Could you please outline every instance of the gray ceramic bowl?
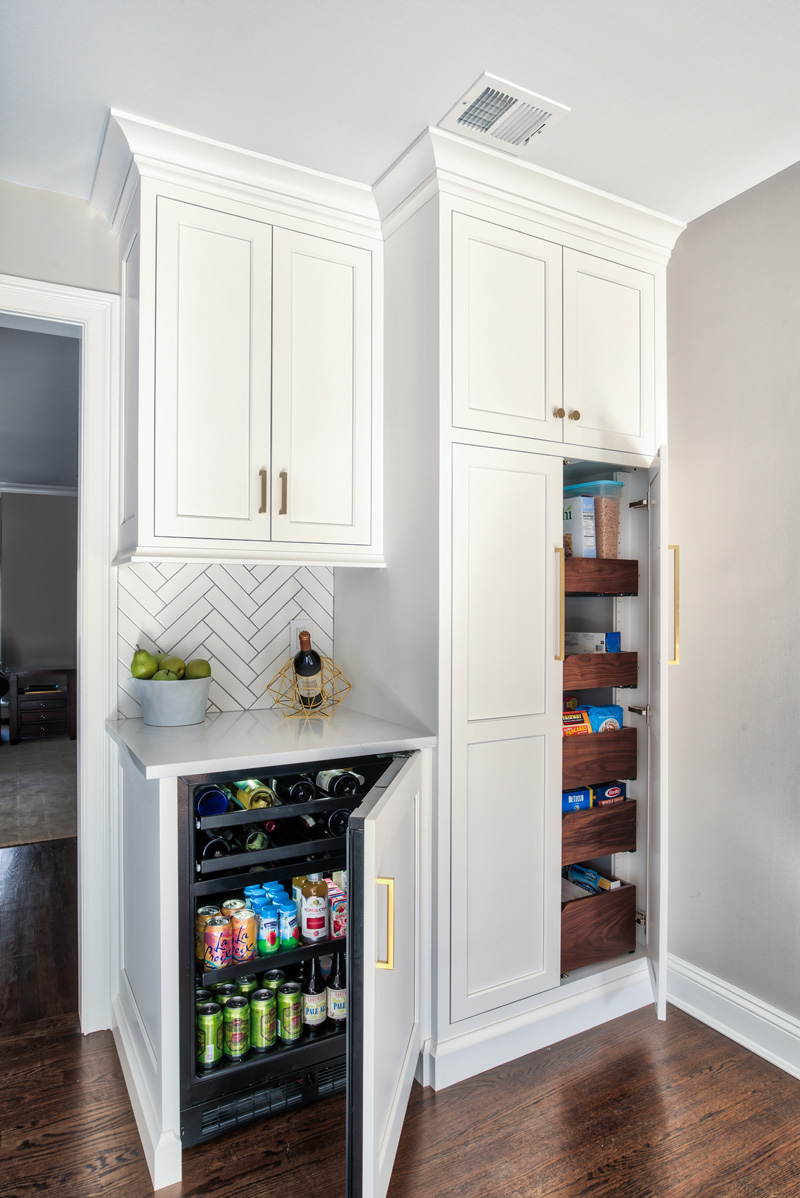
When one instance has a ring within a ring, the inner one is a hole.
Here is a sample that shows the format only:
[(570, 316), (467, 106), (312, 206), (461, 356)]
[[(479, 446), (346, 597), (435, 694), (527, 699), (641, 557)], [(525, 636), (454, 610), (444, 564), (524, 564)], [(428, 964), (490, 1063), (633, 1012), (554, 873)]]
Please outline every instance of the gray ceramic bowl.
[(135, 679), (139, 699), (145, 724), (153, 726), (176, 726), (196, 724), (204, 721), (211, 677), (196, 679), (171, 681)]

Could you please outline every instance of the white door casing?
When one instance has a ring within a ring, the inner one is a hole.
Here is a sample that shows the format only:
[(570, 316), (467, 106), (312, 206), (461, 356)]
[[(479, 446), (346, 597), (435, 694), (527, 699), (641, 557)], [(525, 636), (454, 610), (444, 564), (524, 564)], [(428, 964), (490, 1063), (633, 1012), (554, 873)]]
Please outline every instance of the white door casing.
[(667, 871), (668, 815), (667, 809), (668, 771), (668, 662), (670, 658), (670, 602), (667, 511), (668, 507), (666, 446), (662, 446), (649, 472), (648, 504), (650, 512), (650, 554), (649, 558), (650, 630), (649, 665), (650, 693), (648, 730), (648, 831), (647, 954), (657, 1014), (660, 1019), (666, 1018), (668, 876)]

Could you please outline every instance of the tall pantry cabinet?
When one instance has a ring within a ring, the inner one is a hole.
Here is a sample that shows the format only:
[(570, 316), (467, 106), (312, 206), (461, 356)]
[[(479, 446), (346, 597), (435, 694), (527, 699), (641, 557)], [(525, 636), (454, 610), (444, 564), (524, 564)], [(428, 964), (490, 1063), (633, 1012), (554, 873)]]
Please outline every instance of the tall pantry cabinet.
[[(388, 567), (381, 577), (337, 571), (337, 656), (375, 713), (424, 722), (438, 733), (434, 842), (433, 1018), (421, 1076), (436, 1089), (650, 1002), (665, 1013), (666, 664), (670, 652), (665, 447), (665, 265), (681, 225), (438, 131), (428, 131), (376, 186), (385, 237), (385, 543)], [(610, 477), (623, 483), (618, 562), (603, 562), (588, 582), (561, 563), (563, 485)], [(584, 701), (623, 705), (621, 732), (582, 738), (578, 755), (562, 746), (562, 693), (576, 687)], [(563, 628), (621, 631), (625, 655), (589, 679), (563, 652)], [(562, 904), (561, 863), (598, 860), (622, 883), (611, 895)], [(561, 788), (626, 779), (631, 799), (612, 811), (576, 812), (562, 822)]]

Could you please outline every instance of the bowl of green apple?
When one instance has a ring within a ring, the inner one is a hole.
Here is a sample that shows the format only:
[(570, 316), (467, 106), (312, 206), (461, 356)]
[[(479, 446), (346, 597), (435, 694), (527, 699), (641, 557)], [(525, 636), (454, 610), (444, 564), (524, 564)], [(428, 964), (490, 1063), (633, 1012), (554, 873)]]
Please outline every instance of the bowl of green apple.
[(137, 647), (130, 665), (145, 724), (163, 727), (189, 725), (204, 722), (211, 679), (211, 665), (206, 659), (196, 658), (185, 662), (174, 654), (151, 652)]

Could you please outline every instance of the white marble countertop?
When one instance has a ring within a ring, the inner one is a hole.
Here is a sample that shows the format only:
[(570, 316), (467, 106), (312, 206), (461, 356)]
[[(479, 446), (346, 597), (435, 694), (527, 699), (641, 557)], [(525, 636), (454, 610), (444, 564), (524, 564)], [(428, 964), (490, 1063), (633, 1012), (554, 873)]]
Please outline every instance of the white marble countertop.
[(288, 720), (273, 710), (228, 712), (209, 715), (201, 724), (173, 727), (156, 727), (145, 725), (142, 719), (108, 720), (106, 726), (111, 736), (129, 755), (133, 762), (146, 778), (151, 779), (288, 764), (297, 760), (316, 761), (339, 755), (361, 755), (435, 746), (436, 737), (426, 731), (407, 727), (341, 707), (333, 716), (327, 719)]

